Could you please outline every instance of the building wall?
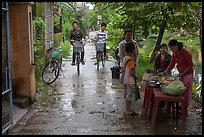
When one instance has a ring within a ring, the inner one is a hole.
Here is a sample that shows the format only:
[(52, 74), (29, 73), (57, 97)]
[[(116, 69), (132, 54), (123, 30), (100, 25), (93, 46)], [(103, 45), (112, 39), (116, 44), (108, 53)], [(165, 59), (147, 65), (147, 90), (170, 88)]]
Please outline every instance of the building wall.
[(15, 3), (10, 3), (9, 6), (10, 27), (10, 35), (11, 55), (11, 59), (12, 79), (12, 86), (14, 93), (14, 97), (17, 96), (27, 96), (31, 97), (31, 101), (35, 99), (36, 90), (35, 87), (35, 76), (34, 67), (32, 64), (34, 63), (33, 44), (32, 28), (32, 24), (30, 24), (30, 15), (31, 17), (31, 23), (32, 21), (32, 6), (30, 3), (26, 3), (24, 2), (23, 4)]

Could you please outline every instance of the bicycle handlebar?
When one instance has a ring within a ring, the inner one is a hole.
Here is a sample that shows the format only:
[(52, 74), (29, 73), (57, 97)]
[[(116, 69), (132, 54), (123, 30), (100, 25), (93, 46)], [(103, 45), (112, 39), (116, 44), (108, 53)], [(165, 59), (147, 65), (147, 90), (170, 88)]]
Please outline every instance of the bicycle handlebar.
[(84, 41), (83, 39), (79, 41), (78, 41), (71, 39), (70, 41), (75, 43), (78, 42), (80, 43)]
[(54, 44), (54, 42), (50, 40), (47, 40), (47, 43), (48, 41), (50, 45), (53, 44)]

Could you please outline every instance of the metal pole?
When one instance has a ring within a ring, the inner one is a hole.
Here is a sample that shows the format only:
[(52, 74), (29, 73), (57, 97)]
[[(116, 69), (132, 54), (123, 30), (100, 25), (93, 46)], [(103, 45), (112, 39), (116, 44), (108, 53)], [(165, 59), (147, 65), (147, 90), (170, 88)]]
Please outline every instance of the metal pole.
[(11, 55), (10, 52), (10, 36), (9, 21), (9, 13), (8, 2), (6, 2), (6, 7), (7, 11), (6, 16), (7, 32), (7, 42), (8, 46), (7, 44), (8, 48), (8, 66), (9, 74), (8, 79), (9, 77), (8, 81), (9, 79), (9, 89), (11, 90), (10, 95), (10, 114), (12, 115), (9, 115), (10, 120), (13, 125), (13, 113), (12, 109), (13, 111), (12, 106), (12, 89), (11, 74), (11, 65), (10, 60), (11, 62), (10, 55)]
[(99, 3), (98, 8), (98, 22), (99, 28), (100, 30), (101, 19), (102, 21), (101, 14), (101, 3)]

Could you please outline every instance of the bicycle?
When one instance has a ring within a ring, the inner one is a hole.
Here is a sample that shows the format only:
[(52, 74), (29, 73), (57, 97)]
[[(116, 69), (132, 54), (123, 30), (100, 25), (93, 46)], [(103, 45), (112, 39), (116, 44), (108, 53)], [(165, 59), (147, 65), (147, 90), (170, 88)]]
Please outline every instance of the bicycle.
[(80, 75), (80, 68), (81, 56), (80, 55), (83, 50), (84, 52), (84, 43), (83, 45), (82, 40), (80, 41), (71, 40), (73, 43), (73, 51), (75, 52), (76, 56), (76, 60), (77, 70), (77, 74)]
[[(49, 57), (50, 58), (49, 61), (48, 61), (43, 69), (42, 74), (42, 79), (45, 84), (52, 84), (58, 77), (60, 73), (61, 70), (62, 73), (64, 77), (64, 75), (61, 67), (62, 63), (62, 52), (61, 47), (56, 47), (53, 51), (53, 47), (51, 46), (52, 47), (47, 50), (47, 54)], [(54, 44), (52, 41), (48, 41), (50, 46), (51, 45)]]
[(105, 66), (105, 62), (104, 51), (104, 44), (102, 43), (97, 43), (96, 46), (97, 58), (96, 56), (97, 60), (97, 70), (99, 70), (99, 65), (101, 61), (103, 68)]

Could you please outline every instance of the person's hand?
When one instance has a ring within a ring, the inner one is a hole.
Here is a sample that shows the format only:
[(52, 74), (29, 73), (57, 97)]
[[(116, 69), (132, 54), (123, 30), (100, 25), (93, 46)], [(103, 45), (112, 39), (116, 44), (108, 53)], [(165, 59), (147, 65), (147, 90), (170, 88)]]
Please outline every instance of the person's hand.
[(165, 72), (159, 72), (158, 75), (161, 76), (165, 75)]
[(71, 39), (70, 42), (71, 45), (73, 46), (73, 45), (75, 41), (76, 40)]

